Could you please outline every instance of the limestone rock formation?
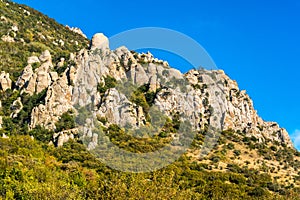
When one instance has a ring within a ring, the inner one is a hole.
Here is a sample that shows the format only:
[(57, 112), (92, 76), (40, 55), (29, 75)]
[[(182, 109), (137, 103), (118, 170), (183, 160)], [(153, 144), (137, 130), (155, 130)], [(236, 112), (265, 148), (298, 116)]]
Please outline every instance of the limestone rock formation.
[(47, 94), (45, 100), (45, 105), (41, 104), (33, 109), (31, 115), (31, 120), (30, 127), (33, 128), (37, 126), (35, 125), (42, 125), (47, 128), (50, 129), (54, 129), (55, 131), (55, 123), (59, 120), (61, 115), (69, 110), (73, 108), (71, 101), (71, 88), (68, 84), (68, 79), (66, 75), (64, 73), (64, 75), (60, 77), (50, 85), (47, 89)]
[(41, 62), (45, 62), (53, 60), (52, 59), (50, 52), (47, 50), (46, 50), (40, 55), (39, 59)]
[(3, 35), (1, 38), (2, 41), (6, 42), (11, 43), (15, 42), (14, 38), (9, 35)]
[(12, 82), (9, 76), (9, 73), (7, 73), (3, 71), (2, 71), (0, 75), (0, 88), (2, 91), (6, 91), (7, 89), (11, 89), (12, 85)]
[[(292, 146), (290, 139), (285, 129), (280, 128), (276, 123), (266, 122), (259, 117), (250, 98), (245, 91), (239, 89), (237, 83), (229, 78), (222, 70), (192, 70), (184, 74), (177, 70), (170, 67), (167, 62), (156, 59), (149, 52), (141, 54), (129, 51), (126, 47), (121, 47), (115, 50), (110, 50), (108, 38), (101, 33), (94, 36), (91, 43), (90, 50), (82, 50), (71, 58), (77, 65), (69, 66), (61, 76), (52, 70), (51, 54), (45, 50), (38, 60), (34, 57), (28, 59), (28, 64), (16, 84), (21, 89), (30, 94), (37, 93), (47, 89), (46, 102), (32, 109), (30, 127), (31, 129), (38, 125), (42, 125), (49, 129), (55, 130), (55, 123), (59, 120), (61, 115), (71, 109), (88, 106), (91, 117), (105, 118), (109, 124), (117, 124), (122, 127), (128, 126), (133, 127), (141, 127), (147, 123), (147, 114), (143, 108), (132, 100), (127, 90), (131, 87), (136, 89), (144, 85), (148, 85), (149, 91), (155, 93), (153, 105), (170, 118), (175, 113), (184, 114), (186, 120), (190, 121), (194, 128), (199, 130), (211, 125), (220, 130), (232, 129), (250, 136), (254, 136), (262, 142), (266, 140), (277, 141)], [(84, 137), (90, 138), (89, 148), (95, 147), (98, 135), (88, 127), (84, 127)], [(101, 94), (98, 90), (99, 84), (106, 86), (106, 77), (111, 77), (118, 82), (118, 86), (114, 88), (109, 88)], [(68, 133), (64, 132), (55, 135), (56, 144), (61, 145), (73, 136)], [(40, 61), (42, 65), (33, 72), (31, 64)], [(8, 87), (5, 81), (1, 81), (1, 85)]]
[(17, 100), (14, 101), (10, 109), (12, 110), (12, 112), (10, 116), (12, 118), (16, 118), (19, 113), (20, 113), (23, 108), (23, 105), (20, 97), (18, 97)]
[(63, 144), (69, 141), (70, 140), (75, 138), (75, 135), (79, 134), (78, 133), (78, 129), (75, 128), (75, 129), (68, 130), (59, 132), (60, 133), (56, 133), (53, 135), (54, 143), (56, 143), (56, 146), (60, 147), (64, 145)]
[(108, 49), (109, 47), (109, 43), (108, 39), (105, 35), (101, 33), (98, 33), (94, 35), (91, 42), (91, 45), (90, 49), (92, 50), (99, 49), (103, 50), (101, 49)]
[(69, 27), (67, 24), (66, 26), (67, 28), (72, 31), (86, 38), (88, 37), (83, 33), (81, 29), (77, 27)]
[(23, 71), (21, 76), (18, 79), (16, 83), (16, 85), (20, 88), (22, 88), (25, 84), (29, 84), (28, 83), (31, 78), (33, 74), (33, 70), (31, 64), (30, 64), (26, 66)]
[[(52, 58), (50, 52), (46, 49), (40, 56), (38, 60), (37, 57), (33, 56), (28, 58), (28, 64), (24, 69), (22, 74), (18, 79), (16, 83), (16, 86), (21, 89), (25, 92), (30, 94), (31, 95), (35, 93), (39, 93), (45, 89), (50, 85), (53, 80), (52, 77), (55, 76), (51, 70), (53, 67), (52, 62)], [(38, 68), (33, 71), (32, 64), (34, 63), (38, 63), (40, 62), (42, 63)]]
[(36, 56), (32, 56), (28, 58), (27, 63), (29, 64), (40, 63), (40, 61), (38, 57)]
[(122, 94), (115, 89), (111, 89), (107, 94), (107, 95), (101, 103), (101, 105), (97, 113), (99, 116), (104, 117), (112, 124), (118, 124), (122, 127), (126, 126), (128, 124), (135, 126), (138, 125), (136, 126), (142, 125), (145, 118), (142, 108), (131, 103), (124, 94)]

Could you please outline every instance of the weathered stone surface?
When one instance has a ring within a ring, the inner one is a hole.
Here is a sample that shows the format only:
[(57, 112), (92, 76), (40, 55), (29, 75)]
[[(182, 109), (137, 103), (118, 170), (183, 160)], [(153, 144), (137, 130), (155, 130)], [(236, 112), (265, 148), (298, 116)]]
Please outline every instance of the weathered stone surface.
[(77, 27), (69, 27), (67, 24), (66, 26), (67, 28), (76, 33), (86, 38), (88, 37), (83, 33), (81, 29)]
[(12, 85), (12, 82), (9, 76), (9, 73), (7, 73), (3, 71), (2, 71), (0, 75), (0, 88), (2, 91), (6, 91), (7, 89), (11, 89)]
[(50, 52), (47, 50), (45, 50), (41, 55), (39, 58), (40, 61), (43, 62), (51, 61), (52, 58)]
[(72, 94), (70, 86), (68, 84), (68, 79), (66, 75), (62, 75), (64, 76), (60, 77), (47, 88), (47, 94), (45, 100), (45, 105), (38, 105), (40, 106), (34, 108), (31, 115), (31, 121), (30, 128), (33, 128), (37, 126), (35, 125), (42, 125), (49, 129), (55, 129), (55, 124), (59, 119), (62, 114), (73, 108), (71, 101), (71, 94)]
[(36, 91), (34, 92), (39, 93), (48, 87), (51, 83), (51, 78), (50, 74), (46, 71), (45, 71), (42, 70), (37, 72), (36, 85)]
[(183, 79), (183, 76), (180, 71), (176, 69), (171, 68), (167, 70), (167, 71), (169, 78), (182, 79)]
[[(23, 91), (30, 94), (39, 93), (45, 89), (49, 86), (50, 86), (51, 82), (57, 79), (57, 72), (55, 75), (55, 72), (50, 72), (53, 67), (50, 52), (46, 50), (42, 54), (39, 59), (43, 62), (33, 73), (33, 70), (31, 64), (28, 64), (24, 69), (21, 76), (17, 79), (16, 85), (19, 88), (23, 89)], [(32, 57), (28, 58), (28, 63), (31, 63), (37, 61), (35, 57)]]
[[(224, 113), (224, 119), (219, 122), (223, 130), (230, 129), (243, 132), (247, 135), (256, 137), (261, 141), (269, 140), (274, 141), (282, 142), (288, 145), (288, 146), (292, 146), (292, 143), (285, 129), (280, 128), (277, 123), (269, 122), (264, 122), (258, 115), (256, 110), (254, 109), (252, 100), (250, 98), (246, 93), (246, 91), (239, 89), (237, 83), (226, 76), (224, 72), (220, 70), (221, 71), (201, 71), (196, 73), (192, 71), (188, 72), (186, 76), (190, 83), (195, 84), (199, 84), (200, 88), (202, 88), (204, 83), (206, 87), (203, 91), (201, 96), (206, 93), (208, 93), (207, 97), (208, 103), (213, 109), (215, 113)], [(196, 80), (199, 80), (199, 83), (196, 83)], [(211, 119), (209, 123), (212, 123)]]
[(11, 43), (15, 42), (14, 38), (8, 35), (3, 35), (1, 38), (2, 41), (6, 42)]
[(107, 37), (102, 33), (98, 33), (94, 35), (92, 39), (90, 49), (92, 50), (99, 49), (103, 50), (105, 49), (109, 49), (109, 42)]
[(26, 66), (23, 71), (21, 76), (18, 79), (16, 83), (16, 84), (19, 88), (23, 88), (23, 87), (26, 83), (27, 85), (29, 81), (33, 75), (33, 70), (31, 65), (30, 64)]
[(28, 58), (27, 62), (29, 65), (32, 64), (36, 63), (40, 63), (40, 61), (38, 57), (36, 56), (32, 56)]
[[(32, 110), (31, 129), (37, 125), (42, 125), (50, 129), (55, 129), (55, 124), (63, 113), (77, 106), (91, 105), (91, 116), (96, 116), (107, 119), (108, 124), (117, 124), (122, 127), (138, 127), (146, 125), (146, 117), (143, 108), (130, 101), (123, 91), (119, 91), (115, 88), (108, 89), (104, 94), (100, 94), (97, 90), (98, 83), (104, 83), (104, 77), (112, 76), (122, 85), (129, 81), (136, 87), (149, 83), (150, 91), (156, 91), (154, 105), (166, 115), (170, 117), (176, 112), (185, 114), (186, 119), (190, 121), (195, 129), (202, 129), (210, 125), (220, 130), (232, 129), (257, 138), (262, 142), (266, 140), (277, 141), (293, 146), (286, 131), (278, 126), (278, 124), (270, 122), (265, 122), (258, 116), (246, 91), (240, 90), (236, 82), (232, 80), (221, 70), (192, 70), (183, 75), (178, 70), (170, 68), (168, 64), (155, 58), (150, 53), (142, 54), (131, 52), (126, 47), (121, 47), (113, 51), (108, 50), (108, 39), (102, 34), (98, 34), (93, 37), (91, 45), (91, 50), (102, 49), (106, 52), (81, 50), (74, 58), (75, 66), (70, 66), (61, 77), (50, 71), (50, 60), (45, 58), (40, 60), (44, 63), (33, 73), (29, 65), (18, 80), (17, 85), (33, 93), (47, 88), (47, 95), (45, 105), (40, 105)], [(90, 138), (89, 149), (94, 148), (97, 144), (97, 134), (92, 131), (92, 122), (87, 122), (90, 126), (85, 127), (84, 136)], [(68, 134), (60, 134), (57, 138), (58, 145), (62, 145), (69, 138)], [(51, 58), (46, 52), (43, 57)]]
[(64, 146), (62, 145), (72, 139), (74, 139), (74, 135), (77, 135), (78, 134), (78, 130), (79, 129), (75, 128), (73, 129), (72, 129), (60, 132), (59, 133), (55, 133), (53, 136), (53, 140), (57, 147), (59, 147)]
[(60, 62), (57, 63), (57, 67), (63, 67), (64, 66), (65, 58), (60, 58)]
[(28, 82), (29, 83), (25, 85), (25, 89), (22, 91), (24, 91), (29, 94), (32, 95), (35, 93), (36, 89), (36, 82), (37, 76), (36, 74), (32, 74), (32, 75), (29, 80)]
[(16, 118), (23, 108), (23, 105), (20, 97), (18, 97), (17, 100), (14, 101), (10, 108), (12, 111), (11, 115), (9, 116), (12, 118)]
[(142, 110), (137, 106), (130, 102), (125, 95), (120, 93), (115, 89), (111, 89), (108, 93), (104, 100), (103, 100), (99, 109), (97, 113), (99, 116), (104, 117), (112, 124), (118, 124), (123, 127), (129, 124), (133, 126), (136, 126), (143, 123), (141, 121), (145, 119), (145, 117), (143, 114)]
[(54, 82), (59, 78), (57, 72), (50, 72), (49, 74), (51, 78), (51, 81)]

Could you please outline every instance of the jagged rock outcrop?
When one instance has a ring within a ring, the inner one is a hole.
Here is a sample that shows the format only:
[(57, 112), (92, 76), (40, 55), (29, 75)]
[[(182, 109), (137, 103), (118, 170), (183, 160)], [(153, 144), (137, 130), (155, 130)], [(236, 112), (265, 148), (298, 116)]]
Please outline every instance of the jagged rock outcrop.
[(98, 49), (102, 50), (105, 49), (109, 49), (109, 41), (107, 37), (103, 34), (102, 33), (98, 33), (94, 35), (92, 39), (90, 49), (93, 50)]
[(11, 115), (9, 116), (12, 118), (16, 118), (21, 111), (22, 111), (23, 107), (23, 105), (20, 97), (18, 97), (13, 103), (10, 108), (12, 111)]
[(42, 62), (52, 62), (52, 58), (50, 52), (47, 50), (46, 50), (40, 55), (39, 60)]
[[(19, 78), (16, 83), (16, 87), (17, 86), (25, 92), (30, 94), (31, 95), (35, 93), (39, 93), (48, 87), (54, 80), (56, 76), (51, 71), (52, 67), (53, 69), (52, 58), (50, 52), (47, 50), (42, 53), (38, 59), (34, 56), (28, 58), (28, 64), (24, 69), (22, 74)], [(41, 64), (38, 68), (33, 71), (32, 64), (34, 63), (38, 63), (41, 62)]]
[(55, 133), (53, 136), (53, 140), (55, 144), (56, 142), (56, 146), (60, 147), (64, 145), (63, 144), (69, 141), (70, 140), (75, 138), (75, 135), (79, 134), (78, 133), (78, 129), (76, 128), (73, 129), (64, 131), (58, 132), (60, 133)]
[(28, 58), (27, 63), (29, 64), (40, 63), (40, 61), (38, 57), (36, 56), (32, 56)]
[(3, 71), (2, 71), (0, 75), (0, 88), (2, 91), (6, 91), (7, 89), (11, 89), (12, 85), (12, 82), (9, 76), (9, 73), (7, 73)]
[[(214, 102), (218, 99), (222, 100), (217, 104), (224, 106), (224, 119), (222, 123), (223, 130), (232, 129), (236, 131), (239, 131), (249, 136), (254, 136), (261, 141), (269, 140), (274, 141), (282, 142), (287, 144), (292, 147), (292, 143), (290, 139), (286, 130), (279, 127), (278, 123), (272, 122), (266, 122), (258, 116), (257, 112), (254, 108), (251, 98), (247, 95), (245, 90), (240, 90), (237, 85), (236, 81), (231, 80), (221, 69), (217, 71), (204, 71), (201, 73), (193, 71), (188, 72), (186, 75), (192, 84), (201, 84), (203, 91), (202, 93), (208, 92), (207, 99), (207, 103), (213, 108), (213, 112), (221, 112), (218, 108)], [(217, 84), (220, 90), (218, 91), (214, 88), (212, 88), (212, 84)], [(203, 84), (205, 84), (205, 89), (203, 89)], [(221, 99), (218, 97), (223, 96)]]
[(15, 42), (14, 38), (9, 35), (3, 35), (1, 38), (2, 41), (6, 42), (11, 43)]
[(76, 27), (69, 27), (67, 24), (66, 26), (67, 28), (72, 31), (84, 37), (84, 38), (88, 38), (87, 37), (80, 28)]
[(69, 110), (73, 108), (71, 100), (72, 96), (70, 95), (72, 94), (71, 89), (72, 88), (68, 83), (68, 79), (65, 73), (51, 84), (47, 89), (47, 94), (45, 100), (45, 105), (41, 104), (33, 109), (31, 115), (31, 119), (30, 128), (33, 128), (37, 126), (35, 125), (42, 125), (47, 128), (50, 129), (54, 129), (55, 131), (55, 123), (59, 120), (61, 115)]
[[(51, 56), (49, 52), (45, 52), (38, 58), (42, 65), (33, 72), (31, 63), (39, 61), (35, 58), (31, 58), (16, 84), (20, 88), (31, 94), (40, 92), (44, 89), (47, 89), (45, 104), (36, 107), (32, 110), (30, 127), (33, 128), (37, 125), (42, 125), (49, 129), (55, 129), (55, 124), (63, 113), (75, 108), (90, 105), (90, 114), (107, 120), (109, 124), (117, 124), (122, 127), (129, 125), (133, 127), (143, 126), (147, 123), (145, 109), (133, 102), (126, 93), (126, 87), (112, 88), (108, 88), (103, 95), (97, 90), (98, 84), (105, 85), (105, 77), (112, 77), (122, 85), (129, 83), (137, 88), (146, 84), (155, 95), (153, 105), (170, 118), (175, 113), (182, 113), (198, 131), (210, 125), (221, 130), (232, 129), (250, 136), (254, 136), (262, 142), (266, 140), (277, 141), (292, 146), (287, 132), (275, 123), (263, 121), (257, 114), (249, 97), (246, 92), (239, 89), (237, 83), (229, 78), (222, 70), (192, 70), (184, 74), (177, 70), (169, 67), (168, 63), (154, 58), (152, 54), (140, 54), (129, 51), (125, 46), (112, 51), (109, 48), (109, 40), (102, 34), (96, 34), (91, 41), (90, 50), (82, 50), (75, 56), (71, 55), (77, 66), (71, 66), (59, 77), (56, 72), (51, 71), (52, 67)], [(85, 132), (85, 137), (91, 138), (90, 148), (96, 145), (97, 134), (91, 132), (88, 127)], [(57, 144), (61, 145), (70, 138), (65, 132), (56, 135)]]
[(123, 94), (119, 92), (115, 89), (110, 89), (112, 90), (109, 90), (106, 97), (101, 103), (101, 105), (97, 112), (98, 116), (104, 117), (112, 124), (117, 124), (123, 127), (129, 124), (134, 126), (138, 126), (142, 125), (145, 120), (145, 116), (142, 107), (134, 105), (133, 103), (129, 101), (127, 97)]

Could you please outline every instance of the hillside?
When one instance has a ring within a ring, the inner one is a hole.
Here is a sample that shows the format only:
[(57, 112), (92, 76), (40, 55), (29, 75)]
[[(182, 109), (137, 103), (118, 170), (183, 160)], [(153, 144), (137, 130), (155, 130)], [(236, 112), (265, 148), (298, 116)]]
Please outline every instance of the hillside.
[(87, 47), (88, 41), (87, 39), (58, 23), (54, 20), (27, 6), (16, 4), (10, 1), (4, 0), (0, 0), (0, 33), (1, 37), (0, 42), (0, 70), (8, 72), (11, 74), (14, 80), (19, 74), (27, 63), (27, 58), (30, 56), (39, 54), (46, 50), (50, 51), (54, 58), (54, 62), (59, 61), (58, 58), (68, 56), (70, 52), (75, 52), (83, 48)]
[[(244, 90), (240, 90), (237, 83), (229, 78), (223, 70), (191, 70), (184, 74), (168, 65), (166, 61), (158, 60), (150, 53), (138, 53), (123, 47), (113, 50), (109, 49), (109, 40), (102, 34), (95, 34), (89, 46), (89, 41), (83, 36), (26, 6), (2, 0), (1, 4), (0, 55), (0, 98), (1, 102), (0, 119), (0, 147), (0, 199), (300, 199), (300, 153), (295, 150), (287, 132), (275, 122), (267, 122), (258, 116), (251, 99)], [(120, 156), (119, 149), (129, 153), (132, 157)], [(154, 156), (162, 148), (164, 155)]]

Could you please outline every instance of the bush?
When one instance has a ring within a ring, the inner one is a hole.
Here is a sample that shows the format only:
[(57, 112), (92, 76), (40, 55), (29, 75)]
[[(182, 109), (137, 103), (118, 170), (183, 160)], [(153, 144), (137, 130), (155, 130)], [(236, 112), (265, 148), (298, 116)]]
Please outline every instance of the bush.
[(233, 143), (229, 143), (228, 145), (227, 143), (227, 147), (229, 150), (233, 150), (235, 147)]
[(45, 128), (38, 125), (34, 129), (29, 132), (29, 136), (30, 135), (34, 137), (34, 139), (36, 139), (42, 142), (47, 142), (51, 141), (53, 136), (54, 132), (46, 129)]
[(104, 77), (104, 83), (99, 83), (97, 87), (98, 92), (103, 95), (107, 90), (112, 88), (116, 87), (117, 83), (116, 79), (110, 76), (106, 76), (108, 77)]
[(55, 124), (56, 129), (55, 130), (56, 132), (60, 132), (66, 130), (72, 129), (75, 128), (75, 118), (74, 114), (72, 110), (70, 110), (67, 112), (62, 114), (62, 115), (59, 121), (56, 123)]
[(235, 156), (237, 156), (241, 155), (241, 151), (239, 150), (234, 150), (233, 152)]
[(271, 146), (270, 148), (271, 150), (276, 152), (277, 151), (277, 147), (275, 146)]

